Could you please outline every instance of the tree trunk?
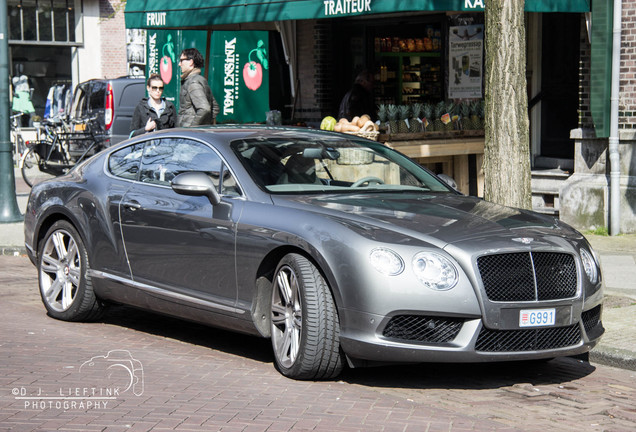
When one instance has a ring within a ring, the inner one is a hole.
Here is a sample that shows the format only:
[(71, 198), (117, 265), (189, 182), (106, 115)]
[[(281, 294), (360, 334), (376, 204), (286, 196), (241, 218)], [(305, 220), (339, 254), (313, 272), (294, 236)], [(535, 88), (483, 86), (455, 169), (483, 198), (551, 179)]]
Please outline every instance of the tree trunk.
[(485, 0), (485, 63), (485, 115), (484, 196), (486, 200), (509, 206), (531, 209), (529, 130), (527, 103), (526, 60), (526, 48), (523, 0)]

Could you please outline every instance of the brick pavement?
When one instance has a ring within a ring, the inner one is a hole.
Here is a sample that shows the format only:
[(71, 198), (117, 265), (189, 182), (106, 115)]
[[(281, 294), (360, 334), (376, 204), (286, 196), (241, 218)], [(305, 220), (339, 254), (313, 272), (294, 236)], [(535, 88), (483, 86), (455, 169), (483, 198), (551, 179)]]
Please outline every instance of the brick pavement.
[[(47, 318), (37, 292), (36, 270), (24, 257), (0, 257), (0, 314), (2, 337), (0, 344), (0, 430), (171, 431), (480, 431), (631, 431), (636, 429), (636, 372), (565, 359), (544, 363), (461, 365), (435, 364), (348, 370), (335, 382), (297, 382), (283, 377), (274, 369), (268, 340), (234, 334), (123, 307), (114, 308), (100, 323), (67, 323)], [(122, 391), (130, 381), (121, 363), (110, 369), (84, 369), (83, 363), (114, 350), (127, 350), (143, 367), (143, 391), (138, 387)], [(120, 391), (109, 399), (87, 399), (84, 392), (102, 397), (118, 387)], [(45, 399), (17, 399), (39, 396)]]

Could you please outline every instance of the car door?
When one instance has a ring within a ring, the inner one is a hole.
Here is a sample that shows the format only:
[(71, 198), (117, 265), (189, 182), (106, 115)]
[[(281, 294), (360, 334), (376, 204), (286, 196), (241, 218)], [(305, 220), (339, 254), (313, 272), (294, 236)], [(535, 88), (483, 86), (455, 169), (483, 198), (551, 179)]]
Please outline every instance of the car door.
[(170, 188), (170, 180), (180, 173), (187, 171), (206, 171), (218, 186), (224, 166), (222, 160), (213, 149), (202, 143), (188, 139), (166, 138), (147, 141), (144, 147), (139, 179), (126, 193), (121, 202), (120, 213), (122, 232), (125, 248), (133, 279), (137, 282), (168, 291), (174, 298), (210, 302), (221, 311), (231, 311), (236, 301), (235, 239), (236, 225), (243, 201), (225, 196), (218, 205), (212, 206), (207, 197), (179, 195)]

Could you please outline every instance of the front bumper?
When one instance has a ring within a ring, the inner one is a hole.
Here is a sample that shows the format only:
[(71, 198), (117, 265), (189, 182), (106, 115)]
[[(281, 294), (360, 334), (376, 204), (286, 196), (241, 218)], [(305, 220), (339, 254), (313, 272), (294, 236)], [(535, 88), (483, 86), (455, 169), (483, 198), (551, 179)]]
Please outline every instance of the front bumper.
[[(461, 363), (541, 359), (582, 354), (592, 349), (598, 342), (604, 331), (601, 319), (601, 304), (581, 314), (581, 319), (569, 325), (526, 329), (511, 329), (503, 330), (486, 328), (480, 317), (448, 317), (395, 314), (391, 318), (350, 310), (342, 311), (341, 345), (353, 366), (363, 361), (387, 363), (450, 362)], [(402, 327), (395, 327), (396, 318), (403, 322)]]

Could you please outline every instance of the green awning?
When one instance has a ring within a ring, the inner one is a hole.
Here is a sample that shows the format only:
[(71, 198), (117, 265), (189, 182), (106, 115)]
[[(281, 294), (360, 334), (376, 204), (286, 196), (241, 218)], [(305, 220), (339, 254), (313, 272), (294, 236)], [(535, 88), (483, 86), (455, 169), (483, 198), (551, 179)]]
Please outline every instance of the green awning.
[[(385, 13), (425, 11), (462, 11), (466, 12), (483, 11), (484, 0), (250, 0), (146, 0), (127, 0), (125, 11), (126, 28), (187, 28), (240, 23), (315, 19), (360, 16)], [(525, 0), (525, 10), (529, 12), (590, 12), (590, 0)]]

